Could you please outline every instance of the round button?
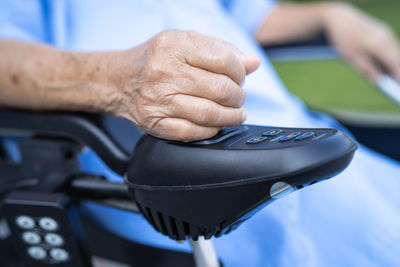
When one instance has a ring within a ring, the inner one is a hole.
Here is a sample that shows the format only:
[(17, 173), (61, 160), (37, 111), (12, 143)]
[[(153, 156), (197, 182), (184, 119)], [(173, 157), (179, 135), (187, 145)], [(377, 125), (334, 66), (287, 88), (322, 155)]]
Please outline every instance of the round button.
[(46, 234), (44, 240), (45, 238), (46, 243), (53, 246), (61, 246), (64, 242), (63, 238), (60, 235), (52, 233), (48, 233), (50, 234)]
[(53, 231), (57, 229), (58, 229), (58, 223), (53, 219), (48, 217), (44, 217), (40, 219), (39, 222), (40, 227), (44, 229), (45, 230), (49, 231)]
[(62, 261), (66, 261), (69, 257), (69, 256), (68, 252), (63, 249), (55, 248), (50, 250), (50, 256), (55, 260)]
[(25, 232), (22, 234), (22, 238), (26, 243), (31, 244), (36, 244), (40, 243), (41, 239), (40, 235), (34, 232), (28, 231), (29, 232)]
[(40, 260), (45, 259), (46, 257), (46, 252), (42, 247), (34, 246), (33, 246), (28, 248), (28, 252), (29, 256), (30, 256), (35, 259)]
[(25, 215), (21, 215), (16, 218), (16, 222), (18, 226), (24, 229), (30, 229), (34, 228), (35, 225), (35, 221), (30, 217)]

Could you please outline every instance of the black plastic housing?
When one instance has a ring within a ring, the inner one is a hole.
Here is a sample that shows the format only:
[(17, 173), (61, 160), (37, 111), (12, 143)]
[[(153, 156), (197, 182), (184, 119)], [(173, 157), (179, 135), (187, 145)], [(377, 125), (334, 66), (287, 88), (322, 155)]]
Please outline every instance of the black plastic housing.
[[(207, 238), (229, 233), (258, 210), (280, 195), (271, 195), (273, 185), (279, 182), (291, 186), (283, 188), (285, 192), (303, 187), (334, 176), (344, 169), (351, 161), (357, 146), (353, 141), (341, 132), (333, 129), (304, 129), (252, 126), (229, 127), (224, 134), (214, 138), (215, 142), (209, 140), (187, 144), (162, 140), (146, 135), (139, 142), (130, 161), (126, 177), (126, 181), (134, 195), (135, 200), (147, 220), (160, 232), (176, 240), (182, 240), (189, 236), (195, 240), (200, 236)], [(277, 128), (283, 130), (281, 135), (268, 137), (265, 141), (254, 144), (245, 143), (253, 137), (262, 136), (266, 131)], [(280, 141), (281, 137), (296, 133), (313, 132), (313, 137), (301, 140)], [(228, 139), (219, 138), (228, 135)]]

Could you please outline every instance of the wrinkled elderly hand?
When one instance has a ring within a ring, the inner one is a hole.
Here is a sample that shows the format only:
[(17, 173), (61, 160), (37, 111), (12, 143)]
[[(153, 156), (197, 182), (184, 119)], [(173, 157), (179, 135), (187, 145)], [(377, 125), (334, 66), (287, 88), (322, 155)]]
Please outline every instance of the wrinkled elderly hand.
[(365, 14), (350, 5), (342, 3), (333, 3), (330, 8), (325, 9), (324, 18), (324, 27), (331, 41), (342, 55), (357, 69), (364, 74), (373, 82), (384, 72), (392, 76), (400, 82), (400, 49), (394, 34), (388, 26)]
[(160, 33), (143, 44), (128, 51), (124, 51), (122, 56), (113, 58), (111, 71), (108, 75), (112, 78), (110, 84), (113, 89), (110, 94), (110, 103), (106, 111), (116, 116), (125, 118), (132, 121), (143, 130), (155, 136), (172, 140), (189, 141), (208, 138), (216, 134), (220, 127), (241, 124), (246, 118), (246, 113), (241, 107), (245, 100), (245, 93), (241, 86), (244, 82), (245, 76), (253, 71), (259, 66), (260, 62), (256, 56), (245, 56), (230, 44), (207, 36), (192, 32), (169, 30)]

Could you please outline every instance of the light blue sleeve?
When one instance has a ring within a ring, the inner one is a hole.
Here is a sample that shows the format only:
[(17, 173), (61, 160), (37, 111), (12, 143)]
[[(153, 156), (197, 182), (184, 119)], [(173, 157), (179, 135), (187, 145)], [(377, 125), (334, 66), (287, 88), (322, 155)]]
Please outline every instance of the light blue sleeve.
[(252, 34), (257, 30), (264, 17), (274, 8), (276, 4), (276, 0), (220, 0), (221, 4), (232, 17), (248, 32)]
[(49, 42), (51, 38), (51, 35), (49, 30), (49, 26), (47, 22), (49, 14), (48, 6), (46, 1), (36, 0), (2, 0), (0, 3), (0, 38), (4, 38), (17, 39), (26, 41)]

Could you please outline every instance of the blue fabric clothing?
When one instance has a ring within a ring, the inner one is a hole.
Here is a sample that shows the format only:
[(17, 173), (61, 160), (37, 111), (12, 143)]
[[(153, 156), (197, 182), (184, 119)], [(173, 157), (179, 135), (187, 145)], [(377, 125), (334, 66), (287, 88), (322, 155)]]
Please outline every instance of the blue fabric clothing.
[[(185, 1), (173, 0), (137, 0), (133, 1), (81, 0), (36, 0), (16, 1), (0, 1), (0, 36), (10, 38), (48, 43), (63, 49), (86, 51), (96, 51), (126, 49), (139, 44), (162, 30), (168, 29), (193, 30), (219, 38), (232, 43), (245, 53), (258, 55), (262, 60), (262, 65), (257, 71), (246, 78), (245, 89), (248, 95), (244, 106), (249, 114), (246, 123), (281, 126), (306, 127), (341, 127), (336, 121), (327, 116), (309, 112), (302, 102), (288, 92), (273, 69), (267, 56), (253, 39), (252, 35), (261, 21), (274, 8), (274, 2), (259, 0), (238, 0), (234, 1), (198, 0)], [(400, 266), (400, 167), (398, 163), (360, 146), (352, 163), (343, 173), (332, 179), (301, 190), (279, 200), (262, 210), (232, 233), (222, 238), (215, 239), (217, 251), (227, 267), (240, 266)], [(141, 216), (87, 203), (85, 211), (96, 217), (99, 223), (117, 233), (133, 240), (157, 246), (185, 250), (189, 249), (188, 244), (182, 244), (166, 238), (155, 232)], [(93, 152), (87, 151), (81, 154), (82, 169), (106, 174), (110, 179), (117, 180), (121, 178), (109, 171)]]

